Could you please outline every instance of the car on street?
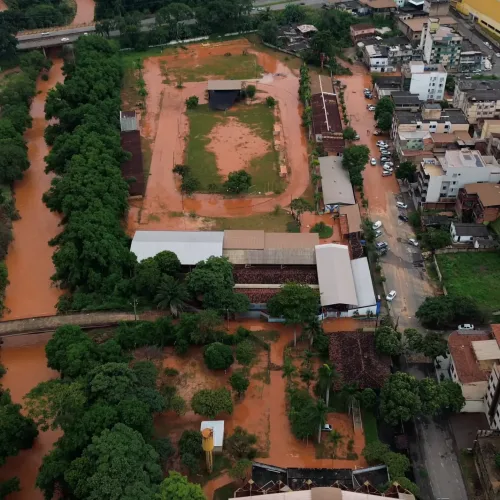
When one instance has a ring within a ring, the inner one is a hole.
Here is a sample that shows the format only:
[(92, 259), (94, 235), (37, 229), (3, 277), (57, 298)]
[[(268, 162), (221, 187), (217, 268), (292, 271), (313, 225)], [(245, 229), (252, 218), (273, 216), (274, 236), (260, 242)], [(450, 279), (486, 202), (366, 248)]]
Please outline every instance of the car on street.
[(356, 133), (355, 138), (354, 136), (354, 140), (359, 140), (360, 138), (359, 134)]
[(384, 170), (383, 169), (382, 176), (384, 177), (388, 176), (392, 176), (392, 171)]
[(367, 108), (370, 111), (375, 111), (376, 107), (373, 105), (368, 105)]
[(387, 156), (381, 156), (380, 161), (383, 163), (390, 161), (391, 157)]
[(496, 53), (495, 56), (499, 58), (500, 58), (500, 53)]
[(388, 243), (384, 241), (382, 242), (377, 242), (376, 244), (376, 248), (379, 249), (387, 248), (388, 247)]
[(385, 146), (387, 146), (387, 143), (385, 141), (379, 140), (380, 141), (376, 141), (378, 142), (376, 143), (378, 147)]
[(390, 302), (394, 299), (397, 294), (398, 293), (394, 290), (391, 290), (387, 296), (386, 295), (386, 300)]
[(404, 222), (408, 222), (409, 220), (407, 216), (399, 214), (398, 219)]
[(60, 41), (64, 42), (68, 42), (70, 39), (66, 37), (60, 39), (62, 40)]
[(384, 166), (383, 167), (383, 171), (386, 172), (391, 172), (391, 173), (393, 172), (393, 168), (392, 167)]
[(372, 166), (376, 166), (377, 164), (377, 163), (376, 159), (372, 157), (370, 161), (370, 163)]
[(371, 92), (371, 89), (367, 88), (364, 88), (364, 92)]
[(382, 222), (380, 221), (376, 221), (372, 226), (373, 229), (376, 230), (380, 228), (381, 226), (382, 228)]
[(397, 200), (396, 205), (399, 208), (406, 209), (408, 208), (407, 204), (403, 203), (405, 202), (398, 201)]
[(458, 325), (458, 330), (462, 331), (465, 330), (474, 330), (474, 325), (472, 324), (461, 324), (463, 325)]
[(327, 423), (325, 423), (322, 428), (322, 431), (325, 432), (331, 432), (333, 429), (332, 425)]
[(375, 238), (377, 238), (381, 236), (383, 234), (381, 230), (376, 230), (375, 233)]
[(385, 161), (384, 163), (384, 167), (385, 166), (393, 167), (394, 165), (392, 161)]
[(391, 152), (387, 149), (382, 148), (380, 151), (381, 156), (390, 156)]
[(417, 240), (413, 238), (409, 238), (408, 241), (408, 243), (416, 247), (420, 246), (419, 245)]
[(373, 97), (374, 96), (370, 93), (364, 93), (364, 97), (367, 99), (372, 99)]

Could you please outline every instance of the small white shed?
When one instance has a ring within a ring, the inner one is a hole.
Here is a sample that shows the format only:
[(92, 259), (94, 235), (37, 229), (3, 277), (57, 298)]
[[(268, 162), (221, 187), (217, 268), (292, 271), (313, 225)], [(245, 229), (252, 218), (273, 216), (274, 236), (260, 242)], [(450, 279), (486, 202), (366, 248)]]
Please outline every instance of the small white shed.
[(222, 453), (223, 448), (224, 434), (224, 421), (201, 421), (200, 432), (207, 428), (212, 429), (213, 435), (214, 446), (213, 453)]

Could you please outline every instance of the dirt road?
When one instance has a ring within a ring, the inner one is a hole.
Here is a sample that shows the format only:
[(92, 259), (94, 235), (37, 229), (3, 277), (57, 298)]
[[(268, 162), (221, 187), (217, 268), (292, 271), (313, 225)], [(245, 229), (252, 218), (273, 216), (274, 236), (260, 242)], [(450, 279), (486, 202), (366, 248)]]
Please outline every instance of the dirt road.
[(48, 241), (58, 234), (60, 217), (49, 211), (42, 201), (42, 194), (49, 189), (52, 176), (45, 174), (45, 157), (49, 150), (45, 142), (44, 133), (47, 124), (44, 112), (45, 101), (48, 90), (58, 82), (63, 82), (62, 60), (55, 60), (50, 72), (48, 82), (38, 79), (37, 86), (38, 93), (32, 102), (31, 113), (33, 120), (32, 128), (27, 130), (25, 137), (28, 147), (28, 156), (31, 167), (26, 171), (22, 180), (15, 183), (14, 188), (17, 208), (21, 218), (13, 223), (13, 231), (14, 239), (10, 246), (6, 260), (10, 283), (6, 291), (6, 305), (9, 310), (2, 319), (15, 319), (56, 314), (55, 306), (61, 293), (59, 289), (52, 286), (50, 279), (55, 270), (52, 261), (53, 248), (48, 246)]
[[(186, 97), (197, 95), (200, 103), (205, 103), (206, 82), (185, 82), (182, 89), (178, 89), (173, 85), (163, 85), (160, 64), (171, 64), (167, 56), (147, 59), (144, 63), (144, 77), (148, 91), (147, 106), (148, 111), (145, 121), (142, 125), (143, 133), (153, 144), (153, 152), (149, 180), (140, 218), (140, 226), (146, 224), (153, 229), (165, 228), (166, 219), (169, 212), (195, 212), (198, 216), (215, 217), (236, 217), (271, 212), (278, 203), (284, 207), (289, 205), (291, 200), (302, 195), (309, 183), (309, 173), (307, 157), (307, 142), (301, 123), (301, 105), (298, 98), (298, 79), (296, 74), (278, 60), (268, 54), (255, 52), (258, 64), (263, 67), (266, 74), (257, 83), (258, 90), (277, 99), (284, 131), (284, 138), (289, 170), (291, 174), (286, 190), (281, 195), (230, 199), (225, 199), (218, 195), (196, 194), (190, 198), (182, 197), (171, 168), (177, 163), (182, 163), (184, 157), (185, 139), (188, 132), (188, 125), (184, 110)], [(240, 51), (245, 49), (251, 51), (251, 44), (245, 40), (225, 43), (212, 49), (210, 54)], [(201, 59), (208, 49), (200, 45), (189, 47), (197, 53), (195, 59)], [(181, 54), (174, 57), (176, 65)]]

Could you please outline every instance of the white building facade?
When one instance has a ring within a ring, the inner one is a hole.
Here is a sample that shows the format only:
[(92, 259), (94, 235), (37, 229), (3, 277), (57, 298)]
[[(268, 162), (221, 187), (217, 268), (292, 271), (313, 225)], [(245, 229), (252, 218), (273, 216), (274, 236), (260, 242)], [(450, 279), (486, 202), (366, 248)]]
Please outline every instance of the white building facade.
[(409, 91), (413, 94), (418, 94), (420, 100), (425, 101), (430, 100), (439, 101), (443, 100), (444, 96), (447, 72), (443, 66), (439, 64), (430, 65), (423, 62), (412, 61), (409, 65), (409, 69), (411, 73), (411, 79)]

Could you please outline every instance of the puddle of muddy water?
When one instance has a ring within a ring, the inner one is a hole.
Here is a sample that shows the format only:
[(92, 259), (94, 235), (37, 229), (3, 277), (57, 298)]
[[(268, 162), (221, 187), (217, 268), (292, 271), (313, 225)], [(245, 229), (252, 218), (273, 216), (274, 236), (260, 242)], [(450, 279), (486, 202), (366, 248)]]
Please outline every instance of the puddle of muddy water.
[(55, 271), (52, 261), (53, 248), (48, 246), (48, 241), (58, 234), (60, 217), (48, 209), (42, 201), (42, 196), (50, 187), (52, 176), (45, 174), (45, 157), (49, 151), (44, 138), (44, 131), (47, 125), (44, 112), (45, 99), (49, 90), (57, 83), (63, 81), (62, 60), (55, 60), (47, 82), (38, 78), (37, 85), (38, 94), (34, 97), (30, 110), (33, 121), (32, 128), (27, 130), (25, 137), (28, 147), (28, 157), (31, 167), (25, 172), (22, 180), (15, 182), (14, 187), (17, 208), (21, 218), (13, 223), (13, 241), (10, 246), (6, 260), (10, 283), (6, 291), (6, 305), (8, 309), (3, 319), (27, 318), (37, 316), (51, 315), (56, 312), (55, 306), (61, 293), (59, 289), (53, 287), (50, 278)]

